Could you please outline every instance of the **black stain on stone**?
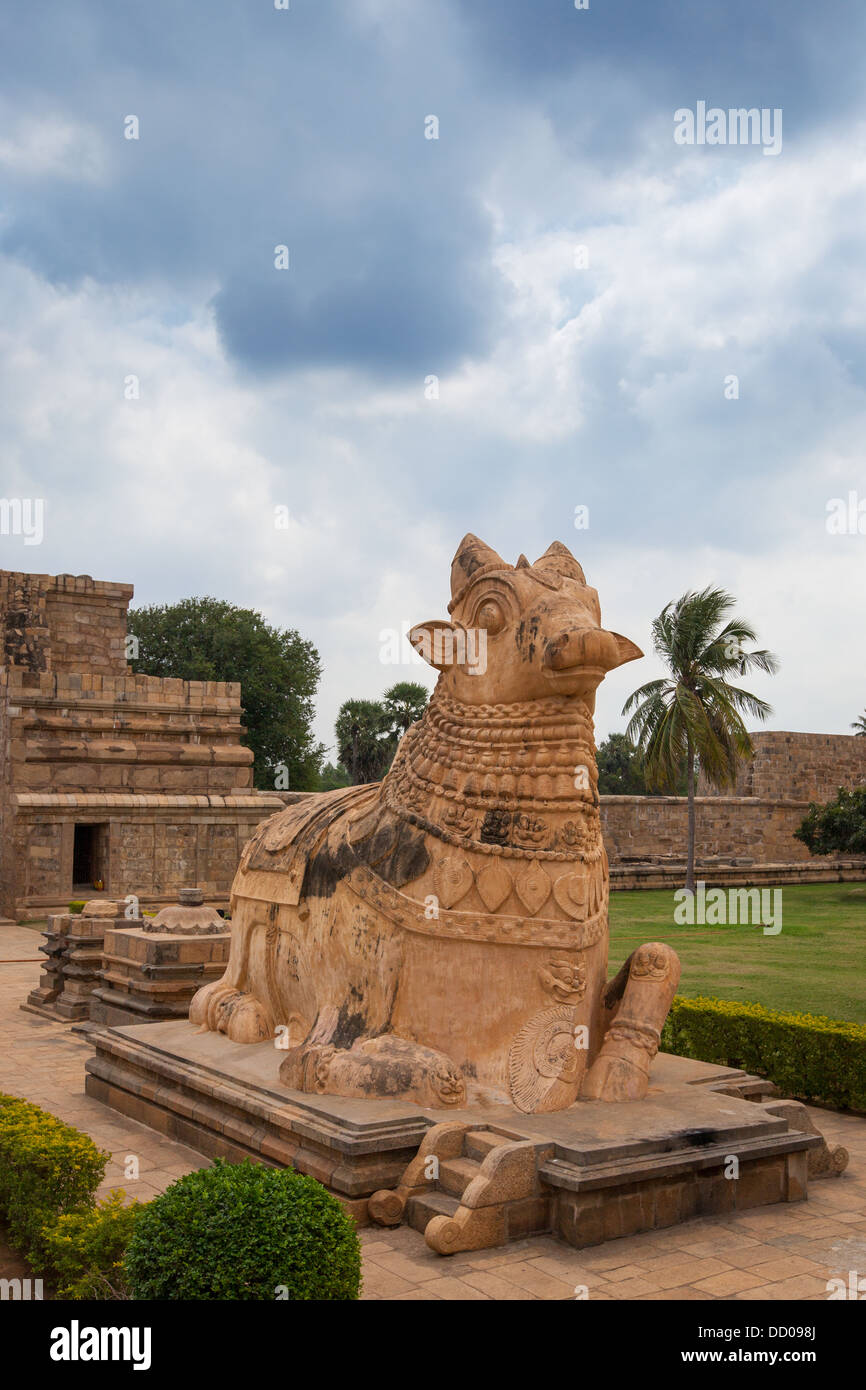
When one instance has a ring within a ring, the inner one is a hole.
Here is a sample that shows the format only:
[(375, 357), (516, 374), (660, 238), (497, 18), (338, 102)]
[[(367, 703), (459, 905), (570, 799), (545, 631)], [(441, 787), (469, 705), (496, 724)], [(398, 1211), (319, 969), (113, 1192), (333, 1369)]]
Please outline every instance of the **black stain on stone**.
[(704, 1147), (718, 1141), (719, 1137), (717, 1131), (710, 1129), (695, 1129), (683, 1132), (682, 1139), (688, 1144), (694, 1147)]
[(480, 839), (482, 843), (492, 844), (504, 846), (510, 844), (510, 836), (513, 818), (512, 813), (498, 809), (491, 809), (485, 814), (480, 833)]
[(329, 898), (336, 889), (337, 884), (353, 870), (359, 862), (363, 862), (348, 843), (342, 843), (333, 852), (327, 842), (322, 848), (311, 855), (307, 862), (301, 896), (310, 897)]
[(392, 825), (385, 825), (354, 847), (343, 842), (334, 850), (327, 843), (308, 858), (302, 889), (302, 896), (327, 898), (332, 895), (338, 883), (358, 866), (375, 866), (375, 873), (393, 886), (399, 888), (422, 875), (429, 865), (429, 855), (426, 848), (424, 833), (405, 823), (399, 827), (393, 846), (383, 861), (378, 862), (382, 852), (383, 840), (387, 844), (393, 837)]
[(400, 827), (394, 847), (390, 855), (377, 868), (379, 875), (392, 886), (398, 889), (418, 878), (425, 872), (429, 864), (429, 856), (426, 846), (424, 834), (411, 825), (405, 824)]

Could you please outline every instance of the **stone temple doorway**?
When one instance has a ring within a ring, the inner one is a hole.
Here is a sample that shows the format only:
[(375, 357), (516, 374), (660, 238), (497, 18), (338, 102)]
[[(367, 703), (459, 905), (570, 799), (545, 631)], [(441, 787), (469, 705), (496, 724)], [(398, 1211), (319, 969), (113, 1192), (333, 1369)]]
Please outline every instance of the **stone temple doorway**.
[(107, 871), (105, 848), (107, 827), (103, 824), (92, 823), (74, 825), (72, 889), (93, 890), (98, 882), (105, 884)]

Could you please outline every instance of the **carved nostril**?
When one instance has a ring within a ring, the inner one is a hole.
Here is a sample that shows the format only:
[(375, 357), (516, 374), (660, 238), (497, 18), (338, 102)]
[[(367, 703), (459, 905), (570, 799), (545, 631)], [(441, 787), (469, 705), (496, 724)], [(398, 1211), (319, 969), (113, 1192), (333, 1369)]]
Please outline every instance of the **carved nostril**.
[(600, 628), (580, 628), (563, 633), (549, 641), (545, 650), (544, 664), (553, 671), (562, 671), (577, 667), (599, 667), (608, 670), (620, 663), (616, 641), (612, 633)]

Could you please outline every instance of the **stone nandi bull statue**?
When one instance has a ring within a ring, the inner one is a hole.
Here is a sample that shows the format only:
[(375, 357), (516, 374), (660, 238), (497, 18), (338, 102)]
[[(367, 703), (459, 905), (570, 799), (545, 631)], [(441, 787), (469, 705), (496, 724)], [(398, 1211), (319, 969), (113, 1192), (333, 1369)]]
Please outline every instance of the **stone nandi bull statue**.
[(196, 993), (189, 1019), (244, 1043), (277, 1038), (288, 1050), (279, 1071), (283, 1083), (297, 1090), (357, 1097), (388, 1096), (434, 1106), (506, 1102), (527, 1113), (562, 1109), (578, 1099), (615, 1100), (641, 1098), (679, 975), (677, 955), (659, 942), (639, 947), (607, 988), (609, 877), (600, 829), (592, 719), (596, 689), (608, 671), (643, 654), (632, 642), (601, 627), (598, 597), (567, 548), (556, 542), (531, 566), (522, 555), (513, 567), (470, 533), (452, 562), (450, 624), (437, 621), (413, 630), (409, 638), (441, 673), (424, 718), (407, 731), (384, 782), (338, 790), (299, 802), (262, 824), (246, 847), (232, 889), (232, 954), (224, 977)]

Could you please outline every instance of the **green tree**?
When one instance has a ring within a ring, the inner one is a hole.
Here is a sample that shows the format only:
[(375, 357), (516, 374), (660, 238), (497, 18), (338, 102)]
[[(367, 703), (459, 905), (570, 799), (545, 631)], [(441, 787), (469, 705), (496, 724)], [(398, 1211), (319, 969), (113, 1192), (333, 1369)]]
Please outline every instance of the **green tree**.
[[(380, 701), (366, 700), (348, 700), (341, 706), (335, 725), (336, 743), (340, 769), (346, 771), (348, 784), (356, 784), (377, 781), (383, 778), (391, 765), (400, 740), (410, 725), (422, 717), (429, 697), (427, 689), (419, 683), (399, 682), (388, 689)], [(341, 781), (333, 785), (347, 785)]]
[(702, 773), (711, 784), (720, 788), (734, 783), (739, 763), (754, 756), (753, 744), (743, 722), (742, 712), (762, 721), (772, 712), (768, 704), (749, 692), (729, 683), (728, 677), (758, 670), (773, 674), (778, 668), (777, 658), (767, 650), (746, 650), (746, 644), (757, 640), (755, 632), (745, 620), (728, 616), (737, 601), (724, 590), (708, 587), (698, 593), (690, 591), (665, 607), (652, 624), (652, 646), (671, 674), (641, 686), (627, 700), (622, 713), (633, 712), (625, 734), (643, 751), (648, 783), (663, 788), (673, 787), (682, 764), (686, 763), (688, 807), (687, 889), (694, 890), (695, 826), (695, 767), (699, 758)]
[(391, 722), (393, 732), (399, 737), (403, 736), (411, 724), (420, 720), (427, 706), (429, 695), (427, 688), (419, 682), (397, 682), (385, 692), (382, 701), (386, 714)]
[(853, 722), (851, 726), (856, 732), (856, 736), (866, 736), (866, 710), (864, 710), (863, 714), (859, 715), (857, 719)]
[(646, 787), (643, 755), (623, 733), (613, 733), (598, 746), (596, 758), (599, 777), (598, 790), (600, 795), (646, 795)]
[[(658, 788), (647, 784), (644, 755), (641, 750), (635, 747), (624, 733), (613, 733), (599, 745), (597, 752), (597, 764), (599, 775), (598, 791), (600, 795), (626, 795), (653, 796), (662, 794)], [(686, 766), (683, 762), (670, 790), (676, 795), (685, 797), (687, 789)]]
[(378, 781), (384, 776), (393, 757), (394, 745), (388, 716), (381, 701), (352, 698), (341, 705), (335, 725), (338, 759), (347, 770), (351, 785)]
[(327, 791), (350, 786), (350, 781), (349, 773), (342, 763), (333, 764), (329, 762), (323, 766), (319, 776), (319, 791)]
[(244, 730), (242, 742), (254, 752), (254, 783), (259, 788), (274, 788), (281, 766), (286, 768), (289, 789), (308, 790), (316, 787), (324, 747), (315, 742), (312, 731), (313, 701), (322, 670), (316, 648), (292, 629), (280, 630), (267, 623), (260, 613), (212, 597), (190, 598), (168, 605), (154, 605), (129, 611), (128, 630), (139, 640), (138, 656), (130, 663), (134, 671), (156, 676), (201, 680), (240, 682)]
[(835, 800), (825, 804), (811, 803), (807, 815), (794, 833), (795, 838), (804, 843), (813, 855), (824, 855), (836, 852), (855, 854), (866, 854), (866, 786), (853, 790), (840, 789)]

